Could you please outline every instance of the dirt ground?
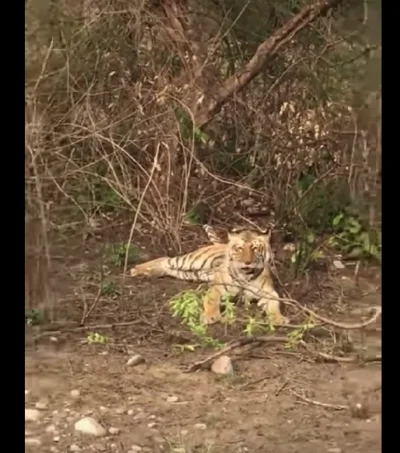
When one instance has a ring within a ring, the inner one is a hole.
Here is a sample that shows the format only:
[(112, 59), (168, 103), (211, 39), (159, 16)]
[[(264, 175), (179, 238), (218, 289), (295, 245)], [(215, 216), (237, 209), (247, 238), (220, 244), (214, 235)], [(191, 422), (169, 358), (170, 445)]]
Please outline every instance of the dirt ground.
[[(53, 294), (55, 298), (55, 323), (50, 326), (30, 327), (26, 328), (26, 354), (25, 389), (27, 409), (38, 409), (34, 420), (26, 421), (26, 451), (57, 452), (114, 452), (237, 453), (241, 452), (286, 453), (305, 452), (312, 453), (381, 452), (381, 361), (350, 363), (323, 363), (302, 349), (288, 351), (283, 344), (240, 348), (229, 353), (234, 365), (234, 376), (220, 377), (205, 369), (191, 373), (183, 372), (194, 362), (215, 352), (207, 348), (185, 351), (176, 346), (193, 342), (189, 331), (168, 313), (167, 303), (170, 296), (188, 287), (188, 283), (169, 280), (150, 281), (127, 279), (125, 292), (98, 297), (101, 246), (93, 239), (75, 249), (69, 243), (57, 252)], [(302, 294), (302, 299), (320, 313), (338, 319), (354, 322), (368, 316), (368, 308), (381, 304), (380, 285), (380, 270), (376, 268), (361, 269), (357, 281), (353, 268), (324, 273), (323, 285), (321, 277)], [(361, 332), (351, 330), (349, 339), (358, 352), (369, 356), (381, 353), (380, 320)], [(74, 432), (75, 421), (90, 415), (109, 432), (100, 438)], [(107, 337), (107, 345), (87, 344), (90, 331)], [(117, 282), (121, 279), (120, 270), (106, 267), (104, 278)], [(225, 332), (215, 326), (214, 334), (228, 341), (237, 337), (240, 332)], [(143, 356), (146, 362), (131, 368), (126, 361), (135, 354)], [(85, 321), (88, 329), (77, 327), (83, 314), (95, 302), (95, 306)], [(319, 340), (321, 349), (326, 346), (325, 340)], [(147, 242), (146, 250), (155, 245)], [(161, 246), (157, 255), (165, 253)], [(187, 248), (194, 247), (188, 240)]]

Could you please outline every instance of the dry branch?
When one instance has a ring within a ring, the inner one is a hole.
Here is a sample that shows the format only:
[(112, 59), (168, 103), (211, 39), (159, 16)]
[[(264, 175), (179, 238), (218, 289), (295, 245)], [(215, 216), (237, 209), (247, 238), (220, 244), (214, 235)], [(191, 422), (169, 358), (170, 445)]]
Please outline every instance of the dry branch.
[(240, 339), (229, 344), (221, 350), (215, 353), (200, 361), (198, 361), (191, 365), (185, 372), (192, 372), (197, 370), (207, 365), (217, 358), (236, 348), (250, 344), (265, 343), (283, 343), (287, 342), (287, 337), (267, 336), (265, 337), (248, 337)]
[(196, 127), (202, 127), (212, 120), (214, 116), (218, 113), (224, 103), (234, 94), (239, 92), (253, 80), (259, 74), (274, 55), (285, 45), (292, 40), (295, 35), (316, 19), (326, 13), (341, 2), (343, 0), (318, 0), (305, 7), (295, 16), (286, 22), (282, 27), (277, 30), (268, 38), (260, 44), (254, 55), (244, 67), (231, 77), (224, 81), (213, 96), (208, 93), (203, 93), (196, 103), (203, 105), (194, 115)]

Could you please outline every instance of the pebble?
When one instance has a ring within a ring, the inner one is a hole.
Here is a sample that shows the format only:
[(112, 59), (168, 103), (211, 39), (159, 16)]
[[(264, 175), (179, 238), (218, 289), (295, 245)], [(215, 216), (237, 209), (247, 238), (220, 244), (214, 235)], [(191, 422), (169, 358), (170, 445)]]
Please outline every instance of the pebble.
[(195, 430), (196, 429), (205, 430), (207, 429), (207, 425), (203, 423), (198, 423), (194, 425)]
[(342, 453), (342, 449), (337, 447), (335, 448), (331, 448), (326, 451), (329, 453)]
[(345, 269), (345, 266), (342, 262), (338, 260), (334, 260), (333, 263), (333, 265), (335, 268), (340, 270)]
[(119, 434), (120, 431), (119, 428), (114, 427), (110, 427), (109, 430), (108, 430), (111, 435), (115, 435)]
[(129, 409), (127, 412), (127, 414), (131, 416), (132, 415), (134, 414), (134, 410), (133, 409)]
[(53, 434), (57, 432), (55, 425), (48, 425), (45, 430), (48, 433), (53, 433)]
[(47, 409), (48, 405), (48, 402), (44, 400), (36, 402), (35, 407), (35, 408), (39, 410), (43, 410)]
[(85, 434), (87, 434), (99, 437), (106, 435), (106, 431), (96, 420), (91, 417), (84, 417), (75, 423), (74, 427), (75, 431)]
[(70, 396), (73, 398), (78, 398), (80, 395), (80, 390), (78, 389), (73, 389), (72, 391), (71, 389)]
[(224, 355), (215, 360), (211, 368), (212, 372), (222, 375), (228, 375), (233, 374), (233, 368), (231, 359), (228, 356)]
[(148, 423), (148, 428), (153, 429), (151, 428), (155, 428), (156, 424), (155, 422)]
[(140, 364), (145, 362), (145, 360), (141, 355), (137, 354), (129, 358), (126, 364), (128, 366), (136, 366)]
[(133, 445), (131, 446), (129, 451), (132, 453), (137, 453), (142, 451), (142, 447), (141, 447), (138, 445)]
[(53, 439), (54, 442), (59, 442), (60, 440), (60, 436), (55, 436)]
[(40, 446), (42, 443), (40, 439), (38, 438), (25, 438), (25, 443), (26, 445), (35, 446)]
[(125, 410), (126, 409), (122, 407), (118, 407), (120, 408), (117, 408), (115, 412), (116, 412), (116, 414), (120, 415), (124, 414)]
[(81, 449), (78, 445), (74, 444), (71, 444), (69, 448), (70, 451), (74, 453), (77, 453), (81, 451)]
[(36, 421), (40, 418), (41, 414), (39, 410), (35, 409), (25, 409), (25, 421)]
[(170, 396), (167, 398), (167, 402), (172, 403), (178, 402), (179, 398), (176, 396)]

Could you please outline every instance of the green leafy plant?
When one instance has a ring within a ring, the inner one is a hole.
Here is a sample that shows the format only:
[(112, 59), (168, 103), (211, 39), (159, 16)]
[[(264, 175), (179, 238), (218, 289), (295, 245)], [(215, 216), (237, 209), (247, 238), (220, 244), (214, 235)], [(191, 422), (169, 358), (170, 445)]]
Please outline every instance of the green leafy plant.
[(302, 341), (304, 338), (304, 336), (307, 332), (315, 327), (315, 322), (310, 318), (301, 326), (299, 328), (295, 329), (287, 334), (288, 341), (285, 346), (288, 349), (295, 349), (301, 340)]
[(101, 287), (101, 296), (111, 296), (119, 294), (115, 282), (114, 282), (106, 280), (102, 282)]
[(333, 220), (332, 225), (334, 233), (330, 240), (330, 244), (352, 258), (363, 259), (380, 259), (381, 255), (381, 242), (380, 233), (373, 231), (368, 231), (356, 217), (348, 215), (345, 213), (339, 213)]
[(198, 225), (202, 224), (201, 214), (194, 209), (190, 209), (186, 214), (185, 212), (184, 219), (185, 223), (192, 225)]
[[(109, 262), (113, 265), (117, 267), (121, 267), (124, 265), (126, 253), (127, 253), (128, 245), (124, 243), (118, 243), (112, 244), (107, 245), (106, 250), (106, 254)], [(134, 244), (130, 244), (128, 252), (128, 264), (134, 264), (140, 261), (141, 253), (140, 249)]]
[(243, 332), (248, 336), (253, 336), (258, 333), (263, 332), (266, 330), (265, 326), (266, 325), (255, 318), (252, 317), (248, 317)]
[(312, 231), (308, 231), (299, 243), (296, 250), (291, 257), (291, 263), (294, 269), (294, 272), (296, 276), (300, 273), (304, 272), (312, 263), (323, 256), (323, 252), (320, 245), (317, 244), (315, 236)]
[[(201, 299), (203, 292), (199, 290), (187, 290), (177, 294), (169, 302), (170, 309), (173, 317), (180, 317), (182, 321), (199, 340), (202, 345), (209, 346), (217, 349), (222, 347), (225, 345), (217, 340), (207, 335), (207, 325), (203, 324), (200, 319), (201, 315), (202, 305)], [(192, 345), (193, 350), (198, 345)]]
[(107, 337), (106, 337), (95, 332), (92, 332), (88, 334), (87, 339), (88, 343), (91, 344), (98, 344), (103, 345), (107, 344)]
[(186, 111), (178, 107), (175, 109), (175, 113), (180, 125), (180, 132), (184, 140), (190, 140), (193, 136), (195, 143), (201, 143), (206, 144), (209, 138), (207, 134), (197, 127), (193, 125), (192, 119), (191, 118)]
[(38, 325), (44, 322), (44, 315), (42, 311), (38, 310), (26, 310), (25, 313), (25, 323), (28, 325)]

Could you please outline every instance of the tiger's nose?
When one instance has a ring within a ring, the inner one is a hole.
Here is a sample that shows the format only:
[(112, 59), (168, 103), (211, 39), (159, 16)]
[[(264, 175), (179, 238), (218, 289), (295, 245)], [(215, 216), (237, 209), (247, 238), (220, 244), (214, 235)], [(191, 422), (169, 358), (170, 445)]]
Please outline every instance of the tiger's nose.
[(253, 262), (252, 261), (249, 257), (248, 259), (245, 259), (244, 262), (245, 265), (249, 265)]

